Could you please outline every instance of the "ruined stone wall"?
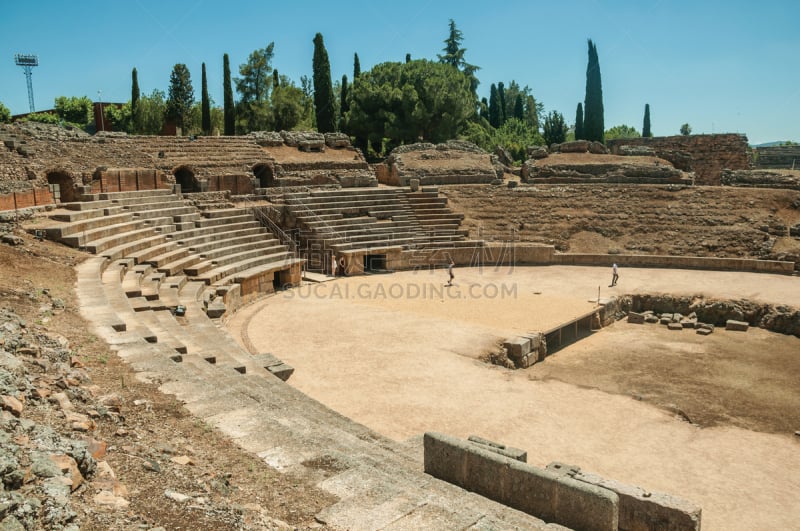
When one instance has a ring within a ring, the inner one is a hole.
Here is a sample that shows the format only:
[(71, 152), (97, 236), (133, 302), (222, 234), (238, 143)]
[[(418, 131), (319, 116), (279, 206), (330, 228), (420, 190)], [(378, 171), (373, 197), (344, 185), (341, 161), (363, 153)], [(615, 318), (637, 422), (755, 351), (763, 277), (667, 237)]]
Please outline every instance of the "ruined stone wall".
[[(616, 139), (607, 141), (607, 145), (613, 154), (621, 154), (620, 146), (647, 146), (652, 148), (658, 157), (668, 160), (678, 169), (695, 172), (697, 185), (719, 185), (722, 169), (745, 169), (749, 167), (748, 145), (746, 136), (738, 134), (712, 134), (710, 135), (696, 135), (642, 138)], [(688, 161), (686, 155), (690, 156)]]
[(238, 174), (236, 175), (220, 175), (207, 178), (207, 191), (211, 192), (222, 191), (229, 191), (235, 195), (254, 194), (253, 177), (246, 174)]
[(98, 169), (95, 173), (91, 186), (92, 193), (116, 192), (161, 189), (170, 188), (171, 184), (166, 175), (162, 172), (154, 169), (132, 168), (115, 168), (113, 169)]
[(782, 169), (791, 169), (800, 170), (800, 146), (772, 146), (768, 147), (761, 147), (752, 149), (752, 159), (754, 167), (759, 168)]
[(800, 190), (800, 171), (776, 170), (723, 170), (721, 177), (721, 184), (725, 186), (789, 189)]
[(55, 201), (49, 188), (45, 187), (41, 188), (35, 188), (21, 192), (13, 192), (6, 194), (0, 194), (0, 211), (7, 211), (44, 205), (53, 204)]

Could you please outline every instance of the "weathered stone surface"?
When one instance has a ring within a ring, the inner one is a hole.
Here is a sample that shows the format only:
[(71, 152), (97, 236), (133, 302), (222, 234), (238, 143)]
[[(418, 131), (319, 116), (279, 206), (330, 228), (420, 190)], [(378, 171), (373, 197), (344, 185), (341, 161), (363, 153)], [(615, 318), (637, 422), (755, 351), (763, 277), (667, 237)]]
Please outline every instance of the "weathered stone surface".
[(720, 185), (720, 174), (723, 169), (741, 170), (749, 168), (748, 144), (746, 135), (736, 134), (712, 134), (710, 135), (680, 135), (665, 137), (631, 138), (610, 140), (605, 143), (612, 153), (618, 154), (620, 146), (645, 146), (653, 148), (658, 157), (666, 159), (676, 168), (686, 172), (695, 172), (697, 184), (708, 185)]
[(746, 321), (728, 320), (726, 322), (726, 330), (733, 331), (745, 331), (745, 332), (749, 329), (749, 325)]
[[(800, 174), (786, 170), (782, 171), (778, 169), (774, 170), (750, 170), (748, 169), (738, 170), (723, 169), (721, 173), (721, 184), (725, 186), (791, 189), (796, 190), (800, 190)], [(800, 163), (797, 168), (800, 169)]]
[(620, 155), (627, 156), (656, 156), (656, 152), (652, 147), (648, 146), (638, 146), (622, 145), (617, 148), (616, 153)]
[(646, 315), (633, 312), (628, 313), (627, 321), (628, 323), (639, 324), (644, 324), (645, 320), (645, 316)]
[(667, 328), (670, 330), (679, 331), (684, 329), (683, 325), (679, 322), (671, 322), (667, 324)]
[(338, 149), (350, 147), (351, 143), (348, 135), (344, 133), (324, 133), (325, 144), (329, 147)]
[(529, 159), (540, 159), (547, 158), (549, 155), (548, 149), (543, 146), (529, 146), (527, 149), (527, 155)]
[(509, 152), (502, 146), (498, 145), (495, 149), (494, 153), (500, 163), (508, 167), (512, 167), (514, 162)]
[(593, 154), (609, 154), (609, 150), (605, 145), (597, 141), (593, 141), (589, 143), (588, 151)]

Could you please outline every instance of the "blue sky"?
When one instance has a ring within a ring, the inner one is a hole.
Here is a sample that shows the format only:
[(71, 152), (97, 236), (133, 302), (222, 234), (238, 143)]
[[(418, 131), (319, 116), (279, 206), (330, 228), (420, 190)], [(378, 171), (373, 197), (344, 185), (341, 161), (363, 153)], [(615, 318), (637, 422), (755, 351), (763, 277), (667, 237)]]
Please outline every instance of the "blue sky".
[(624, 123), (641, 130), (644, 105), (649, 102), (654, 135), (677, 135), (681, 124), (689, 123), (695, 133), (743, 132), (753, 144), (778, 140), (800, 141), (800, 70), (796, 56), (800, 47), (800, 2), (790, 0), (737, 1), (597, 0), (474, 2), (467, 0), (385, 2), (356, 0), (338, 2), (309, 0), (303, 2), (271, 1), (88, 1), (0, 0), (0, 99), (14, 114), (28, 112), (27, 92), (23, 70), (14, 64), (14, 53), (38, 54), (40, 65), (32, 70), (36, 109), (51, 108), (56, 96), (85, 96), (106, 101), (128, 101), (131, 69), (137, 67), (141, 91), (167, 90), (170, 72), (176, 62), (188, 65), (198, 99), (200, 91), (201, 63), (206, 62), (211, 98), (222, 105), (222, 54), (229, 53), (234, 77), (251, 52), (275, 41), (274, 67), (298, 83), (302, 74), (310, 77), (314, 34), (322, 33), (330, 59), (333, 79), (352, 78), (353, 54), (358, 53), (363, 71), (382, 61), (403, 61), (407, 52), (414, 58), (435, 58), (441, 51), (451, 17), (463, 33), (467, 61), (480, 67), (479, 95), (487, 97), (491, 83), (515, 81), (530, 88), (547, 111), (557, 110), (573, 123), (577, 103), (584, 99), (588, 37), (597, 44), (603, 84), (606, 128)]

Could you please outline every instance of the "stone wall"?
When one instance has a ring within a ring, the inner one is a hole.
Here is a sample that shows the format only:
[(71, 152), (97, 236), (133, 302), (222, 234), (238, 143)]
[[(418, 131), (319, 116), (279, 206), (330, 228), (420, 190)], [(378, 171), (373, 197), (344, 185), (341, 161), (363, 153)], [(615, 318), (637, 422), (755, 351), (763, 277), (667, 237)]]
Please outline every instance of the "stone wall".
[(235, 195), (253, 194), (255, 189), (253, 183), (254, 178), (250, 175), (244, 174), (224, 175), (212, 176), (207, 179), (207, 192), (228, 191)]
[(658, 157), (668, 160), (678, 169), (695, 172), (696, 184), (709, 185), (719, 185), (722, 169), (749, 169), (748, 143), (745, 135), (735, 134), (712, 134), (710, 135), (684, 135), (664, 137), (617, 139), (607, 141), (607, 145), (613, 154), (621, 154), (620, 146), (650, 146)]
[(793, 169), (800, 170), (800, 146), (797, 145), (793, 146), (774, 146), (753, 148), (752, 153), (752, 160), (755, 168), (782, 169)]
[(162, 189), (171, 188), (171, 184), (164, 173), (160, 171), (152, 169), (136, 168), (98, 168), (93, 177), (91, 185), (91, 193), (117, 192)]
[(0, 194), (0, 211), (8, 211), (50, 204), (53, 204), (55, 201), (49, 188), (43, 187), (20, 192), (13, 192), (6, 194)]
[(800, 171), (793, 172), (776, 170), (762, 170), (723, 170), (721, 177), (721, 185), (727, 186), (789, 189), (800, 190)]
[(394, 149), (384, 163), (384, 167), (376, 170), (379, 183), (396, 186), (408, 186), (410, 179), (419, 179), (421, 185), (467, 184), (490, 183), (502, 178), (504, 171), (496, 156), (485, 152), (476, 145), (461, 141), (451, 141), (443, 144), (420, 143), (404, 145)]

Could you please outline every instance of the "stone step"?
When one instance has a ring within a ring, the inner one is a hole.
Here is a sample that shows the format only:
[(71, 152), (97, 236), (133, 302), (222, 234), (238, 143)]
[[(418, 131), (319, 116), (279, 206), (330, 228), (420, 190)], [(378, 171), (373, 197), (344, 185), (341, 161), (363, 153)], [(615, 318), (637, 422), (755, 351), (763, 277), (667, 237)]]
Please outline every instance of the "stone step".
[(90, 241), (83, 246), (87, 251), (94, 254), (98, 254), (114, 247), (122, 246), (128, 243), (132, 243), (142, 239), (148, 238), (158, 234), (154, 228), (145, 226), (134, 230), (127, 230), (123, 232), (118, 232), (102, 238)]
[(281, 252), (277, 252), (267, 255), (262, 255), (238, 261), (211, 269), (196, 277), (197, 280), (201, 280), (209, 284), (216, 283), (216, 281), (224, 277), (232, 276), (243, 271), (254, 267), (281, 261), (285, 260), (292, 255), (286, 250)]
[(127, 191), (125, 192), (108, 192), (96, 194), (98, 200), (123, 201), (129, 199), (152, 198), (160, 196), (171, 196), (175, 197), (171, 189), (157, 189), (155, 190)]
[(286, 252), (286, 247), (279, 244), (278, 245), (268, 246), (259, 245), (246, 248), (248, 246), (241, 246), (239, 252), (232, 250), (224, 255), (212, 260), (205, 260), (198, 262), (190, 267), (184, 268), (184, 272), (190, 276), (197, 277), (212, 269), (221, 267), (244, 260), (257, 257), (282, 252)]
[(71, 223), (46, 228), (48, 239), (63, 240), (69, 236), (78, 236), (106, 227), (118, 225), (131, 221), (134, 219), (131, 213), (124, 213), (120, 214), (94, 217)]

